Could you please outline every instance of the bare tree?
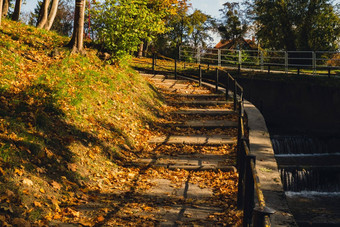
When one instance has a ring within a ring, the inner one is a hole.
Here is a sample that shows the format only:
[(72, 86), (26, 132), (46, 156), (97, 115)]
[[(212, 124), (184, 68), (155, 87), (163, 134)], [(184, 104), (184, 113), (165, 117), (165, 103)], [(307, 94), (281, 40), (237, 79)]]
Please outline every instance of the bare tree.
[(57, 13), (58, 8), (59, 0), (52, 0), (52, 5), (48, 16), (47, 21), (44, 26), (44, 27), (46, 30), (50, 30), (52, 26)]
[(49, 0), (44, 0), (42, 6), (40, 10), (39, 16), (39, 20), (37, 24), (37, 28), (43, 28), (47, 21), (48, 17), (48, 10), (50, 2)]
[(85, 5), (85, 0), (77, 0), (75, 1), (76, 5), (75, 8), (74, 25), (72, 38), (68, 45), (68, 46), (72, 48), (72, 53), (77, 53), (75, 52), (83, 53), (84, 51), (83, 47), (84, 25)]
[(17, 21), (19, 21), (20, 12), (21, 10), (22, 0), (16, 0), (14, 12), (12, 16), (12, 20)]
[(3, 17), (7, 16), (9, 7), (9, 0), (3, 0), (2, 9), (2, 15)]

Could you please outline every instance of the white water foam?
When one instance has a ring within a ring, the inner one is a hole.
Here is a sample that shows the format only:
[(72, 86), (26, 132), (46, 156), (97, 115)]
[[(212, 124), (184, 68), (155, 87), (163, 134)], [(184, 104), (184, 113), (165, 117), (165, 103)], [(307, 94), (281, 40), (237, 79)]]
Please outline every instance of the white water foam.
[(275, 157), (312, 157), (329, 156), (340, 156), (340, 153), (315, 153), (313, 154), (275, 154)]
[(288, 197), (303, 197), (307, 198), (320, 197), (340, 197), (340, 192), (327, 192), (309, 191), (299, 191), (301, 192), (286, 191), (285, 194)]

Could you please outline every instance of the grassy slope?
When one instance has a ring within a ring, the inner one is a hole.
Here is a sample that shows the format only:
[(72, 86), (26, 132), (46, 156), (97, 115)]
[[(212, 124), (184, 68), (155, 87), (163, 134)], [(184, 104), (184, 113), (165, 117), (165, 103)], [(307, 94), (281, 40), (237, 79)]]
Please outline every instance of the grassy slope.
[(105, 64), (98, 59), (94, 50), (88, 49), (87, 56), (71, 55), (68, 50), (62, 47), (69, 39), (53, 33), (20, 24), (12, 21), (4, 20), (0, 29), (0, 225), (7, 223), (23, 225), (24, 220), (42, 224), (65, 214), (72, 218), (78, 215), (70, 209), (61, 209), (77, 202), (75, 194), (98, 189), (100, 179), (115, 169), (119, 169), (124, 162), (145, 146), (145, 140), (148, 135), (147, 125), (155, 116), (161, 103), (157, 95), (142, 78), (126, 66), (114, 67)]

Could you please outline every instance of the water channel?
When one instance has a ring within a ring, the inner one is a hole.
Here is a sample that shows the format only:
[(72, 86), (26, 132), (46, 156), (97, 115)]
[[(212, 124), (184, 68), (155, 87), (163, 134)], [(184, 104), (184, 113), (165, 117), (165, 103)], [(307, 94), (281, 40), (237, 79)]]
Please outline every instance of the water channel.
[(340, 138), (329, 136), (286, 135), (279, 135), (277, 133), (271, 134), (271, 138), (276, 158), (278, 163), (282, 181), (289, 206), (299, 226), (340, 226), (340, 151), (336, 146)]

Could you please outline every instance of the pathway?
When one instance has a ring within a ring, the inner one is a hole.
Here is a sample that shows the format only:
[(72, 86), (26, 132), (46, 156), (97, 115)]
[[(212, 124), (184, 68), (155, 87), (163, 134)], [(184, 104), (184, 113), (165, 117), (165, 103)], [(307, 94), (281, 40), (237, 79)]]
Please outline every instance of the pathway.
[(142, 153), (139, 158), (133, 161), (132, 165), (146, 170), (151, 169), (161, 172), (158, 177), (152, 179), (152, 187), (145, 192), (141, 192), (145, 197), (159, 200), (159, 204), (155, 207), (146, 212), (158, 220), (158, 224), (162, 226), (178, 226), (187, 225), (192, 226), (239, 225), (241, 213), (236, 208), (237, 173), (234, 166), (236, 158), (235, 150), (237, 130), (237, 115), (231, 110), (232, 103), (224, 101), (225, 97), (221, 94), (215, 94), (207, 88), (199, 87), (196, 83), (185, 80), (175, 80), (162, 75), (155, 76), (147, 74), (142, 74), (165, 96), (169, 111), (164, 118), (164, 122), (160, 122), (155, 128), (155, 135), (148, 141), (154, 151)]

